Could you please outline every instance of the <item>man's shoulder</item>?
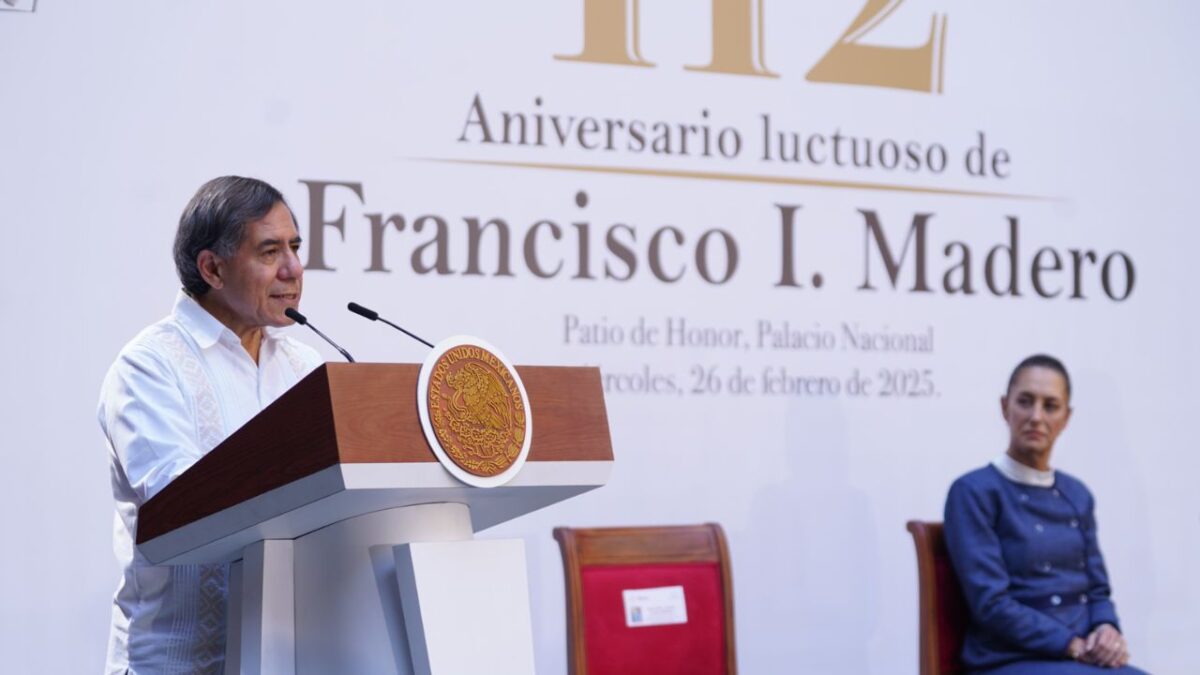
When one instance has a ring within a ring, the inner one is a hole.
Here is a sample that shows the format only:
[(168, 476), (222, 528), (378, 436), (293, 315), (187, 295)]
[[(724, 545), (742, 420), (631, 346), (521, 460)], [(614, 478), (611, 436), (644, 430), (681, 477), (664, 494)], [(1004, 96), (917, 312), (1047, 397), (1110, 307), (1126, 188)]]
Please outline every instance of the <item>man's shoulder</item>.
[(303, 370), (303, 374), (310, 372), (324, 363), (325, 359), (311, 346), (289, 335), (282, 334), (277, 337), (277, 344), (279, 352)]
[(123, 346), (108, 369), (101, 385), (100, 402), (102, 409), (106, 404), (114, 406), (131, 391), (145, 386), (145, 382), (163, 382), (174, 381), (180, 378), (175, 366), (188, 357), (180, 354), (189, 350), (183, 331), (167, 317), (143, 329)]
[(169, 359), (182, 349), (189, 349), (184, 330), (172, 316), (168, 316), (144, 328), (125, 344), (117, 355), (117, 363), (133, 358), (150, 356)]

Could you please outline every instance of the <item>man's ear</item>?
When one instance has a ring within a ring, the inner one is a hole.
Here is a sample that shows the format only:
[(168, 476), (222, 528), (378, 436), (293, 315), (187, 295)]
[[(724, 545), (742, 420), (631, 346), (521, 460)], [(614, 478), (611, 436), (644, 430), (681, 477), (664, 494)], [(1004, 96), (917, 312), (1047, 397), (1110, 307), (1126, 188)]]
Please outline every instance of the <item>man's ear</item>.
[(224, 261), (211, 250), (203, 250), (198, 254), (196, 262), (198, 271), (206, 283), (213, 289), (219, 289), (223, 287)]
[(1008, 420), (1007, 405), (1007, 395), (1002, 395), (1000, 398), (1000, 402), (1002, 417), (1006, 421)]

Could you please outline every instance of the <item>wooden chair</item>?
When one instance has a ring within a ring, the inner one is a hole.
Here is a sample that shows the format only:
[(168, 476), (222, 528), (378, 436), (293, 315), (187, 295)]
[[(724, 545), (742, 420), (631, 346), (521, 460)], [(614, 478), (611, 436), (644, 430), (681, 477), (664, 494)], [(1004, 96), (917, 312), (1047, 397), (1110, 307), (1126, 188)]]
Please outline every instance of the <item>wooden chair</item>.
[(948, 556), (941, 522), (909, 521), (906, 526), (913, 537), (917, 555), (919, 587), (919, 658), (921, 675), (954, 675), (965, 672), (960, 655), (969, 615), (958, 581)]
[[(553, 530), (562, 552), (566, 585), (568, 662), (570, 675), (736, 675), (732, 582), (727, 544), (721, 527), (717, 523), (692, 526), (577, 529), (562, 527)], [(683, 586), (688, 623), (682, 624), (628, 627), (622, 590)]]

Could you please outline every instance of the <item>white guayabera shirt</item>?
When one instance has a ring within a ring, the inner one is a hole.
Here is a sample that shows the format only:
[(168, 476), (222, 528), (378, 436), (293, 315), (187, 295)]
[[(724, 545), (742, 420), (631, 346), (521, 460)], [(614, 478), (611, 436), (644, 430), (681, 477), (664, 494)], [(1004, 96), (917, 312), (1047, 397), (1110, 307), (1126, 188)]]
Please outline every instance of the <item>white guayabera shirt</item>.
[(106, 673), (221, 673), (224, 659), (227, 565), (153, 566), (135, 549), (138, 508), (180, 474), (322, 362), (317, 352), (275, 329), (265, 328), (259, 361), (256, 365), (234, 334), (182, 291), (178, 296), (171, 315), (144, 330), (124, 347), (105, 377), (97, 414), (109, 447), (112, 484), (115, 501), (114, 548), (123, 572), (114, 600)]

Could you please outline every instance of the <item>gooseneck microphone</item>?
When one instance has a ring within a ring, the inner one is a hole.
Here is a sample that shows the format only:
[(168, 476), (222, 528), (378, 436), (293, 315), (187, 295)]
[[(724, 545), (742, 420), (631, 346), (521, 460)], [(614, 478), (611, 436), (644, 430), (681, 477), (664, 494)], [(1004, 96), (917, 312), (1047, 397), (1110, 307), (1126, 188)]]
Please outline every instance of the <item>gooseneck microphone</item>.
[(354, 363), (355, 359), (344, 349), (338, 345), (327, 336), (310, 323), (305, 316), (296, 310), (290, 307), (285, 309), (284, 314), (298, 324), (306, 326), (315, 332), (319, 336), (332, 346), (350, 363)]
[(350, 302), (347, 306), (348, 310), (356, 314), (373, 321), (380, 321), (402, 332), (408, 336), (422, 343), (428, 347), (433, 348), (434, 345), (409, 331), (383, 318), (376, 312), (360, 305), (354, 302)]

